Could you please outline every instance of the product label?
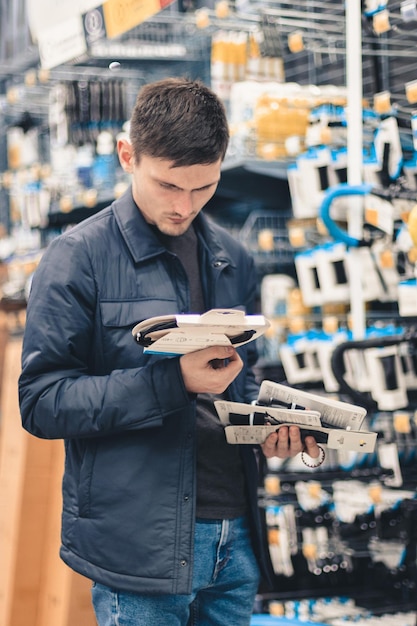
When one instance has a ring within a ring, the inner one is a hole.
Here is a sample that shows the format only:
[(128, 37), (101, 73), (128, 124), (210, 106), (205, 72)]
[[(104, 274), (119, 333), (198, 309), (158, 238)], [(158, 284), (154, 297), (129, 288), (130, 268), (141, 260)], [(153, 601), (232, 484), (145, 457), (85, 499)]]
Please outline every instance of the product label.
[(113, 38), (133, 28), (158, 12), (173, 2), (173, 0), (107, 0), (103, 5), (103, 12), (105, 21), (105, 25), (108, 38)]

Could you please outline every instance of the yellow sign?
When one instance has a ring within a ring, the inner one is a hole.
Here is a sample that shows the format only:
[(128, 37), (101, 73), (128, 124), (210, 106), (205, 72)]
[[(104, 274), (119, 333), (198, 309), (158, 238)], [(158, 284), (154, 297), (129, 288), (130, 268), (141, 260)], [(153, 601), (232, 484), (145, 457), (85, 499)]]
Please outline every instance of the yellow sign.
[(105, 22), (107, 37), (112, 38), (117, 36), (135, 27), (157, 13), (165, 6), (171, 3), (162, 0), (108, 0), (102, 5)]

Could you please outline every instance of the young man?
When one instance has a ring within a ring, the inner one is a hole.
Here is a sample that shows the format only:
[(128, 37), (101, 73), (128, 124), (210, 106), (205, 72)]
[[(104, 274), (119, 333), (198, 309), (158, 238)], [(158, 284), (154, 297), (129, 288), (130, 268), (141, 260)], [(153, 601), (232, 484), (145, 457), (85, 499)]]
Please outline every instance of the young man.
[[(251, 446), (228, 446), (212, 402), (220, 393), (234, 401), (251, 402), (258, 394), (252, 367), (256, 358), (255, 341), (236, 349), (214, 346), (176, 358), (144, 354), (130, 334), (135, 323), (153, 316), (188, 312), (201, 313), (212, 308), (240, 308), (251, 314), (256, 290), (256, 276), (252, 259), (235, 239), (200, 212), (217, 188), (229, 138), (225, 109), (215, 94), (200, 82), (170, 78), (142, 87), (131, 117), (130, 138), (118, 141), (120, 164), (131, 176), (132, 186), (121, 199), (56, 239), (47, 247), (33, 281), (28, 306), (19, 389), (23, 426), (36, 437), (65, 439), (66, 453), (61, 557), (70, 567), (93, 581), (93, 603), (99, 625), (173, 626), (191, 624), (211, 626), (243, 626), (249, 623), (261, 571), (267, 572), (267, 558), (257, 506), (257, 456)], [(264, 455), (286, 458), (304, 449), (297, 426), (270, 436), (262, 447)], [(320, 453), (314, 438), (307, 438), (306, 451), (315, 458)], [(212, 366), (216, 358), (225, 363), (223, 367)]]

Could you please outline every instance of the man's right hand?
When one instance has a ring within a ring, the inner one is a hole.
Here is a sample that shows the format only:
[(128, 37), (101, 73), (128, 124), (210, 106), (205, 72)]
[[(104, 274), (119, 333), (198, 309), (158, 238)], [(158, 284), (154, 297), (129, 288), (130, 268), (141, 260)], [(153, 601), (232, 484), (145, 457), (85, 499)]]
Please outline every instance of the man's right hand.
[(222, 393), (236, 377), (242, 369), (243, 363), (236, 350), (231, 346), (212, 346), (207, 348), (189, 353), (180, 357), (180, 366), (185, 386), (188, 392), (193, 393)]

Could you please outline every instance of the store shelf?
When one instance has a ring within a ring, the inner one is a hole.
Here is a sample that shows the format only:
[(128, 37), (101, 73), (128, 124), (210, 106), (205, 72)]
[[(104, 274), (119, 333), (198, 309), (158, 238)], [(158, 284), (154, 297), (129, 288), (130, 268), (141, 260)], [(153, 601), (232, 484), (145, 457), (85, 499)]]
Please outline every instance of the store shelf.
[(225, 171), (237, 168), (242, 168), (250, 172), (285, 180), (287, 179), (287, 171), (289, 166), (295, 162), (290, 159), (286, 160), (273, 160), (269, 161), (260, 159), (254, 159), (237, 156), (227, 156), (221, 170)]

